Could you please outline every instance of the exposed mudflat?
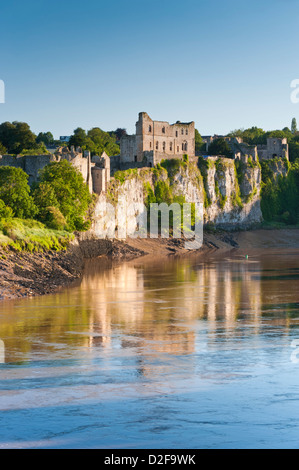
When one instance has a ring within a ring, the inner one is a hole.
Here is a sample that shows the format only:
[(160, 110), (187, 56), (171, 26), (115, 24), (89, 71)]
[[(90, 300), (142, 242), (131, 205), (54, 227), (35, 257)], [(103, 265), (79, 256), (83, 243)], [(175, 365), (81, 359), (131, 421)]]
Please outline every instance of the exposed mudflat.
[[(99, 240), (85, 235), (78, 237), (66, 252), (33, 253), (6, 251), (0, 251), (0, 300), (53, 293), (61, 288), (70, 284), (81, 277), (85, 260), (104, 256), (121, 261), (144, 256), (166, 256), (190, 254), (190, 251), (185, 249), (185, 239), (129, 239), (125, 241), (119, 241)], [(207, 257), (216, 252), (222, 253), (236, 248), (242, 253), (251, 254), (255, 252), (278, 252), (299, 248), (299, 229), (282, 229), (280, 230), (261, 230), (238, 232), (229, 232), (221, 231), (214, 233), (204, 233), (204, 245), (197, 253)]]

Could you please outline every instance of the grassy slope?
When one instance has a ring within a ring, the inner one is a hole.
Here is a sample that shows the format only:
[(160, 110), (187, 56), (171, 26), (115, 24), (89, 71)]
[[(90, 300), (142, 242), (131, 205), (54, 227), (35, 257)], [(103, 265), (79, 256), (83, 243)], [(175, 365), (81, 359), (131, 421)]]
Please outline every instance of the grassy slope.
[(26, 220), (14, 218), (9, 220), (3, 219), (0, 220), (0, 246), (3, 248), (12, 248), (16, 251), (21, 251), (38, 252), (51, 250), (58, 251), (65, 249), (73, 236), (70, 232), (55, 230), (47, 228), (44, 224), (34, 220)]

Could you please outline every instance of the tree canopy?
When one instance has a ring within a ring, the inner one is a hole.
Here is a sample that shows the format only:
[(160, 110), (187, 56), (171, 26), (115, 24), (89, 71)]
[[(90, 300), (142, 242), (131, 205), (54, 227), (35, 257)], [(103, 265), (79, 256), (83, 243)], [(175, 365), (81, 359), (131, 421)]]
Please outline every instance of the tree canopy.
[(39, 207), (40, 218), (47, 218), (47, 207), (57, 207), (61, 213), (65, 218), (69, 230), (84, 230), (88, 227), (85, 218), (86, 212), (92, 199), (88, 187), (85, 183), (82, 175), (79, 170), (74, 167), (71, 163), (66, 160), (51, 163), (44, 168), (41, 173), (41, 182), (34, 193), (34, 198)]
[(5, 122), (0, 125), (0, 141), (3, 146), (7, 149), (8, 153), (16, 154), (20, 153), (24, 150), (34, 148), (36, 145), (36, 138), (35, 134), (31, 131), (29, 125), (23, 122), (15, 122), (11, 123), (9, 122)]
[(292, 134), (296, 134), (298, 132), (296, 118), (294, 118), (292, 119), (291, 128), (291, 132)]
[(227, 157), (232, 157), (232, 152), (229, 145), (225, 139), (221, 138), (214, 140), (209, 146), (209, 147), (208, 151), (209, 155), (221, 155)]
[(22, 169), (8, 166), (0, 166), (0, 198), (4, 203), (7, 206), (11, 208), (15, 216), (21, 218), (32, 218), (36, 215), (38, 210), (30, 193), (30, 187), (28, 184), (28, 176)]
[[(101, 155), (105, 151), (108, 156), (117, 155), (120, 153), (120, 149), (116, 141), (116, 134), (106, 132), (97, 127), (91, 129), (87, 132), (79, 127), (73, 131), (75, 132), (71, 137), (69, 143), (70, 146), (80, 147), (84, 150), (88, 150), (94, 155), (96, 154)], [(118, 129), (118, 131), (123, 131), (125, 130)], [(117, 134), (120, 135), (120, 132)]]
[(201, 135), (197, 129), (195, 129), (195, 151), (196, 153), (202, 150), (203, 140)]
[(44, 132), (46, 133), (40, 132), (37, 137), (36, 139), (36, 143), (38, 144), (42, 143), (46, 145), (47, 146), (52, 145), (54, 142), (54, 138), (52, 133), (50, 132)]

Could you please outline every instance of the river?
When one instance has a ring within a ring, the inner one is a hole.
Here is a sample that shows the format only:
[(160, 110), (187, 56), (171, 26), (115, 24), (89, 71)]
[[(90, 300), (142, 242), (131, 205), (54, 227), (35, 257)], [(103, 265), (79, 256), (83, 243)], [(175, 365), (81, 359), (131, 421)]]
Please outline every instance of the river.
[(0, 303), (0, 448), (181, 448), (293, 448), (299, 446), (299, 355), (296, 348), (299, 343), (299, 250), (290, 250), (279, 253), (250, 256), (248, 260), (236, 250), (204, 260), (197, 256), (137, 260), (117, 263), (101, 258), (87, 263), (83, 278), (70, 287), (50, 295)]

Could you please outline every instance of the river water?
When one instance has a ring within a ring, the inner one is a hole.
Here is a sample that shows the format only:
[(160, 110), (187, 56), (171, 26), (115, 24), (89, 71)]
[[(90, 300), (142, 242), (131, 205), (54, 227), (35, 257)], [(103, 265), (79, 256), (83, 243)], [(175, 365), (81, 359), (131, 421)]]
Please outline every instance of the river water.
[(188, 448), (260, 448), (299, 447), (299, 353), (297, 358), (296, 340), (299, 348), (299, 251), (250, 256), (248, 260), (235, 251), (204, 261), (198, 257), (144, 260), (116, 263), (100, 258), (87, 264), (83, 280), (52, 295), (0, 303), (0, 336), (3, 348), (0, 352), (0, 448)]

